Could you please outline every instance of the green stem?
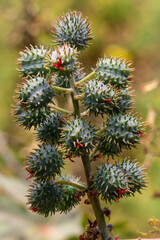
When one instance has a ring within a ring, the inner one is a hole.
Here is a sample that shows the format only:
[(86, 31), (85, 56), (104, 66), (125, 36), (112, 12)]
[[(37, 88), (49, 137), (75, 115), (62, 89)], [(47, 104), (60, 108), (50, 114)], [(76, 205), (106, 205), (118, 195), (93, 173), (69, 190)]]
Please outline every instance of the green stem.
[(102, 128), (95, 134), (99, 135), (105, 131), (108, 127), (106, 126)]
[(81, 113), (81, 117), (83, 117), (89, 114), (90, 110), (90, 109), (87, 110)]
[(80, 117), (80, 111), (78, 101), (74, 99), (74, 93), (71, 93), (71, 96), (74, 110), (74, 116), (76, 116)]
[(79, 104), (78, 100), (75, 99), (78, 94), (78, 92), (76, 88), (75, 83), (73, 78), (70, 78), (70, 84), (73, 91), (72, 90), (71, 95), (73, 106), (74, 112), (74, 116), (76, 116), (80, 117), (80, 111)]
[(64, 88), (56, 86), (51, 86), (53, 89), (63, 92), (69, 93), (73, 91), (71, 88)]
[[(94, 211), (98, 225), (99, 228), (101, 232), (102, 238), (102, 240), (105, 240), (109, 238), (109, 234), (105, 220), (105, 218), (102, 210), (101, 207), (99, 199), (97, 196), (93, 196), (91, 200), (92, 207)], [(92, 189), (94, 183), (92, 177), (92, 170), (90, 161), (88, 153), (84, 152), (82, 156), (81, 156), (85, 172), (88, 188), (88, 189)]]
[(88, 75), (79, 81), (75, 83), (75, 85), (76, 87), (81, 85), (85, 82), (87, 81), (92, 77), (96, 75), (96, 72), (94, 71), (92, 72)]
[(48, 104), (48, 107), (52, 107), (51, 108), (63, 113), (67, 114), (71, 114), (72, 112), (68, 110), (61, 108), (53, 104)]
[[(106, 240), (110, 237), (109, 234), (105, 220), (104, 214), (101, 208), (100, 202), (98, 196), (94, 196), (90, 199), (91, 201), (92, 206), (98, 225), (98, 226), (101, 232), (102, 238), (102, 240)], [(87, 184), (88, 190), (89, 190), (93, 189), (93, 185), (94, 183), (92, 177), (92, 170), (89, 155), (85, 150), (81, 156), (85, 173), (86, 177)], [(76, 101), (76, 97), (78, 94), (76, 87), (80, 84), (74, 83), (74, 80), (71, 80), (70, 82), (71, 88), (72, 86), (73, 91), (71, 94), (73, 104), (74, 112), (74, 116), (80, 118), (81, 114), (80, 112), (79, 103), (77, 99)], [(90, 78), (90, 77), (95, 75), (95, 72), (93, 72), (85, 78), (78, 82), (81, 84)]]
[(82, 184), (75, 182), (70, 181), (68, 180), (69, 181), (65, 180), (55, 180), (55, 183), (58, 184), (63, 184), (72, 186), (77, 188), (81, 190), (85, 190), (87, 187)]
[[(90, 160), (93, 158), (94, 154), (98, 151), (100, 143), (100, 140), (97, 145), (94, 149), (93, 151), (90, 155)], [(103, 133), (107, 128), (107, 126), (106, 126), (102, 128), (95, 134), (99, 135)]]
[(83, 93), (74, 97), (75, 100), (80, 100), (84, 98), (85, 94)]
[(100, 143), (100, 141), (94, 149), (92, 153), (91, 152), (89, 159), (90, 157), (90, 160), (93, 158), (94, 154), (98, 151)]

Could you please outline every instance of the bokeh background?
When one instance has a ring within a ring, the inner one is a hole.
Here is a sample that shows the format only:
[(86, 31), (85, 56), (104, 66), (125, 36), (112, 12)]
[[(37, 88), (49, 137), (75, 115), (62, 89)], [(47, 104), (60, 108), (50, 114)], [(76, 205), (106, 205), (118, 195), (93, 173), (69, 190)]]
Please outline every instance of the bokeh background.
[[(27, 132), (16, 125), (11, 114), (15, 85), (21, 81), (16, 70), (16, 63), (20, 51), (30, 44), (35, 45), (41, 44), (47, 46), (51, 44), (52, 35), (50, 31), (55, 22), (56, 18), (64, 12), (71, 10), (81, 11), (84, 17), (87, 16), (92, 23), (92, 31), (95, 38), (92, 45), (81, 56), (81, 61), (87, 74), (95, 66), (97, 59), (104, 56), (121, 56), (132, 61), (136, 70), (134, 74), (134, 81), (131, 86), (134, 90), (136, 111), (142, 116), (143, 121), (146, 121), (146, 135), (141, 144), (138, 148), (131, 151), (127, 151), (124, 155), (137, 159), (145, 165), (150, 182), (146, 191), (141, 195), (137, 195), (133, 198), (127, 200), (123, 199), (118, 203), (108, 206), (112, 212), (110, 222), (114, 227), (114, 235), (120, 234), (120, 238), (135, 238), (140, 236), (139, 232), (146, 232), (151, 229), (147, 224), (147, 220), (152, 217), (160, 219), (160, 100), (160, 1), (154, 0), (99, 0), (95, 1), (91, 0), (33, 0), (0, 0), (0, 27), (1, 31), (0, 38), (0, 239), (7, 240), (77, 240), (80, 233), (82, 233), (86, 224), (87, 218), (93, 219), (91, 208), (82, 204), (66, 216), (58, 214), (55, 216), (45, 219), (31, 212), (27, 209), (26, 200), (27, 189), (29, 184), (26, 180), (26, 174), (23, 169), (25, 156), (37, 145), (33, 132)], [(80, 160), (74, 164), (67, 164), (67, 171), (71, 174), (83, 175)]]

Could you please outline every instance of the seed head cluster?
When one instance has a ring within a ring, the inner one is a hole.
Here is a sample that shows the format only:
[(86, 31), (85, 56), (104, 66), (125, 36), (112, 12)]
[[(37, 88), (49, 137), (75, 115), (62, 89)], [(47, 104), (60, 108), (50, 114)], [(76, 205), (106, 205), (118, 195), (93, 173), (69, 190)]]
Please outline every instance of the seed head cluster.
[[(79, 56), (80, 52), (86, 50), (93, 37), (91, 35), (91, 26), (87, 18), (83, 18), (81, 13), (74, 11), (69, 11), (58, 19), (56, 24), (53, 30), (54, 44), (48, 49), (42, 46), (31, 46), (20, 53), (20, 57), (18, 61), (20, 74), (22, 78), (22, 83), (17, 86), (15, 100), (14, 115), (18, 123), (25, 128), (29, 130), (33, 128), (35, 132), (39, 144), (35, 150), (27, 156), (26, 163), (27, 179), (32, 182), (28, 194), (28, 202), (30, 210), (46, 217), (57, 212), (66, 213), (78, 205), (83, 197), (87, 195), (86, 204), (91, 204), (94, 199), (100, 197), (108, 203), (114, 201), (119, 202), (122, 197), (126, 198), (132, 196), (146, 187), (146, 177), (142, 167), (133, 160), (120, 157), (124, 150), (130, 149), (136, 147), (140, 140), (144, 135), (143, 124), (137, 116), (132, 113), (133, 105), (133, 101), (130, 89), (133, 69), (130, 64), (123, 59), (118, 58), (106, 57), (97, 60), (91, 74), (86, 75), (83, 70), (80, 63)], [(66, 163), (70, 161), (70, 164), (79, 164), (82, 158), (86, 176), (88, 180), (87, 183), (83, 183), (75, 177), (70, 177), (63, 174)], [(101, 237), (101, 233), (96, 222), (89, 221), (90, 225), (87, 234), (82, 235), (81, 239), (91, 239), (86, 237), (91, 229), (92, 236)], [(71, 98), (73, 108), (70, 106), (64, 108), (58, 104), (62, 98), (66, 106)], [(97, 160), (96, 169), (91, 164)]]

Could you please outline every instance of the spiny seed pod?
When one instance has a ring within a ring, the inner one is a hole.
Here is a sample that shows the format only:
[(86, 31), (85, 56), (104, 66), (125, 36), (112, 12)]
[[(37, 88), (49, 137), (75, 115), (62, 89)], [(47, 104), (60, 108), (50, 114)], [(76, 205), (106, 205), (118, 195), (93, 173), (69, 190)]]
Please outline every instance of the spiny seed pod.
[(31, 177), (35, 177), (36, 179), (36, 181), (47, 181), (56, 177), (56, 175), (60, 175), (61, 173), (61, 168), (63, 167), (64, 163), (62, 157), (59, 153), (56, 147), (50, 145), (46, 145), (42, 146), (39, 145), (39, 149), (35, 149), (35, 152), (31, 153), (31, 155), (28, 159), (27, 162), (27, 166), (26, 168), (31, 174), (30, 178)]
[(84, 105), (88, 108), (86, 109), (90, 109), (90, 113), (94, 113), (96, 115), (100, 114), (102, 115), (107, 114), (111, 114), (114, 107), (116, 107), (118, 99), (118, 92), (108, 85), (107, 86), (103, 84), (103, 82), (96, 80), (90, 80), (85, 86), (84, 94), (85, 92), (84, 101)]
[[(59, 203), (58, 209), (62, 214), (62, 212), (66, 213), (73, 209), (75, 206), (79, 204), (79, 200), (76, 198), (76, 194), (78, 190), (77, 188), (70, 185), (63, 184), (62, 187), (63, 194), (60, 202)], [(79, 183), (79, 180), (76, 178), (72, 178), (72, 179), (68, 177), (64, 176), (61, 176), (63, 177), (56, 179), (59, 180), (71, 181), (74, 182)]]
[(93, 147), (94, 143), (94, 131), (90, 124), (86, 124), (83, 120), (76, 118), (70, 122), (69, 121), (63, 129), (62, 137), (63, 137), (64, 144), (67, 150), (68, 152), (69, 150), (70, 155), (80, 155), (85, 149), (88, 153)]
[(43, 76), (44, 76), (48, 75), (49, 71), (49, 69), (45, 67), (46, 63), (46, 54), (49, 54), (50, 50), (46, 50), (43, 46), (37, 47), (38, 46), (34, 47), (32, 45), (30, 49), (28, 48), (22, 52), (20, 52), (21, 57), (18, 60), (18, 62), (21, 66), (19, 70), (23, 78), (24, 77), (35, 76), (39, 74)]
[(117, 101), (117, 105), (113, 108), (113, 112), (117, 114), (122, 113), (127, 113), (125, 112), (129, 111), (133, 109), (133, 100), (131, 98), (132, 96), (128, 89), (119, 89), (118, 94), (119, 92), (119, 99)]
[(53, 33), (55, 38), (55, 43), (58, 45), (64, 45), (62, 44), (66, 43), (70, 44), (73, 48), (74, 45), (78, 50), (82, 50), (87, 47), (89, 41), (93, 38), (91, 35), (91, 25), (86, 21), (89, 19), (85, 18), (86, 19), (82, 18), (82, 14), (80, 12), (72, 11), (74, 12), (68, 11), (64, 16), (63, 14), (57, 22), (57, 24), (54, 28)]
[(44, 107), (39, 109), (35, 109), (33, 110), (22, 108), (24, 107), (20, 105), (22, 104), (17, 103), (19, 104), (15, 107), (14, 113), (14, 117), (15, 115), (17, 121), (20, 125), (26, 129), (30, 130), (32, 127), (36, 128), (40, 126), (48, 117), (49, 113), (49, 109), (47, 109)]
[(64, 75), (60, 73), (59, 73), (56, 75), (55, 75), (53, 79), (54, 85), (59, 86), (64, 88), (68, 88), (72, 87), (70, 85), (70, 78), (73, 78), (75, 82), (77, 82), (83, 78), (84, 76), (84, 75), (81, 70), (76, 70), (75, 73), (74, 73), (70, 75)]
[(62, 126), (62, 122), (61, 117), (62, 119), (62, 114), (56, 113), (58, 112), (52, 112), (48, 117), (40, 126), (37, 130), (37, 135), (39, 140), (45, 143), (56, 144), (58, 141), (60, 137), (61, 129), (60, 129)]
[(140, 167), (136, 161), (131, 161), (130, 159), (126, 158), (121, 162), (118, 162), (117, 165), (117, 167), (121, 168), (128, 180), (129, 184), (129, 188), (132, 193), (139, 192), (140, 194), (142, 189), (143, 190), (146, 186), (147, 183), (146, 176), (143, 172), (143, 168), (141, 166)]
[(55, 214), (55, 213), (58, 209), (59, 200), (60, 201), (63, 194), (62, 189), (62, 187), (56, 184), (52, 181), (50, 181), (48, 182), (34, 183), (29, 191), (28, 198), (28, 204), (30, 204), (30, 210), (46, 217), (50, 214)]
[(28, 109), (35, 109), (45, 107), (48, 103), (52, 101), (52, 97), (54, 96), (53, 91), (53, 90), (51, 87), (43, 77), (35, 77), (33, 78), (32, 78), (22, 85), (18, 93), (18, 98), (23, 106), (24, 107), (25, 107)]
[(132, 109), (133, 101), (131, 99), (131, 93), (127, 90), (122, 89), (120, 92), (119, 98), (117, 106), (119, 107), (117, 108), (115, 108), (114, 111), (116, 113), (124, 113)]
[(114, 58), (114, 59), (104, 57), (106, 58), (101, 59), (98, 61), (96, 66), (97, 68), (96, 70), (98, 79), (102, 79), (104, 82), (104, 84), (108, 84), (108, 83), (120, 89), (126, 88), (129, 84), (129, 80), (130, 82), (132, 68), (129, 68), (129, 64), (125, 63), (124, 60), (120, 60), (119, 58)]
[(116, 165), (107, 163), (100, 166), (98, 167), (96, 172), (94, 182), (95, 182), (95, 186), (98, 191), (102, 196), (102, 199), (104, 199), (107, 201), (111, 202), (111, 200), (112, 200), (116, 201), (118, 196), (118, 191), (121, 190), (128, 190), (128, 180), (126, 176), (124, 176), (124, 172), (119, 168)]
[(114, 114), (108, 119), (107, 128), (108, 129), (104, 129), (104, 131), (101, 137), (100, 142), (100, 151), (105, 155), (110, 155), (112, 156), (121, 152), (123, 148), (130, 149), (131, 147), (135, 147), (135, 146), (139, 141), (140, 137), (142, 133), (142, 124), (134, 117), (129, 114)]
[(72, 75), (70, 76), (59, 74), (58, 74), (54, 76), (53, 81), (55, 86), (63, 87), (66, 88), (70, 88), (70, 78), (73, 77)]
[(76, 71), (79, 66), (79, 64), (77, 60), (78, 53), (76, 48), (70, 46), (66, 44), (62, 46), (58, 46), (54, 51), (47, 55), (47, 66), (54, 72), (56, 72), (64, 75), (68, 74), (67, 75), (71, 74), (75, 71)]
[(97, 170), (95, 174), (95, 185), (97, 189), (102, 196), (102, 199), (104, 199), (111, 202), (113, 200), (118, 202), (121, 196), (122, 197), (128, 197), (134, 195), (135, 191), (136, 192), (142, 193), (139, 191), (143, 189), (146, 187), (146, 177), (144, 173), (142, 172), (142, 168), (138, 166), (136, 162), (132, 162), (132, 161), (128, 159), (124, 159), (122, 162), (118, 161), (117, 163), (113, 164), (106, 163), (101, 166), (97, 168)]

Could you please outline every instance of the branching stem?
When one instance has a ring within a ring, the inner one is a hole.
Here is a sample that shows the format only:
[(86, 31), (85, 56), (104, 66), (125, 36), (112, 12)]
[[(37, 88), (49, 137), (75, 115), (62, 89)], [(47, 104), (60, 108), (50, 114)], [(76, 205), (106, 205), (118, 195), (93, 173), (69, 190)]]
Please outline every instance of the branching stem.
[[(93, 151), (90, 155), (90, 160), (93, 158), (94, 154), (98, 151), (100, 143), (99, 141), (96, 147), (95, 147)], [(103, 133), (107, 128), (107, 126), (106, 126), (102, 128), (95, 134), (99, 135)]]
[(56, 90), (62, 92), (64, 92), (69, 93), (73, 91), (71, 88), (64, 88), (52, 85), (51, 87)]
[(78, 94), (77, 88), (76, 88), (74, 79), (72, 78), (70, 78), (70, 84), (73, 91), (72, 90), (71, 95), (73, 106), (74, 112), (74, 116), (76, 116), (80, 117), (80, 111), (79, 104), (78, 100), (75, 99)]
[(63, 113), (67, 114), (71, 114), (72, 112), (68, 110), (61, 108), (53, 104), (48, 104), (48, 108), (49, 107)]
[(84, 93), (81, 94), (74, 97), (75, 100), (79, 100), (83, 99), (85, 95), (84, 94)]
[(55, 180), (55, 183), (58, 184), (62, 184), (63, 186), (63, 184), (72, 186), (78, 188), (80, 190), (85, 190), (87, 187), (86, 186), (79, 183), (70, 181), (68, 180), (69, 181), (65, 180)]
[(85, 82), (87, 81), (92, 77), (96, 75), (96, 72), (94, 71), (92, 72), (88, 75), (79, 81), (75, 83), (76, 88), (77, 87), (81, 85)]
[(108, 127), (106, 126), (102, 128), (98, 131), (97, 132), (96, 134), (99, 135), (105, 131)]
[[(102, 240), (106, 240), (109, 238), (109, 234), (105, 220), (104, 214), (102, 211), (100, 203), (99, 198), (98, 196), (94, 196), (90, 199), (92, 206), (93, 210), (98, 224), (98, 226), (101, 232), (102, 238)], [(79, 80), (79, 84), (75, 83), (74, 84), (74, 80), (71, 80), (70, 84), (73, 90), (73, 91), (71, 94), (73, 104), (74, 112), (74, 116), (80, 118), (81, 115), (79, 105), (79, 101), (74, 98), (78, 95), (77, 91), (76, 86), (78, 86), (89, 79), (91, 77), (95, 75), (95, 72), (90, 73), (88, 76), (80, 81)], [(82, 155), (81, 156), (86, 177), (88, 191), (93, 189), (93, 188), (92, 169), (90, 159), (89, 154), (84, 150)]]
[(100, 143), (99, 141), (96, 147), (95, 147), (92, 153), (91, 152), (89, 159), (90, 157), (90, 160), (93, 158), (94, 154), (98, 151)]
[[(108, 230), (106, 224), (104, 215), (101, 208), (100, 202), (98, 196), (93, 196), (91, 200), (90, 200), (92, 205), (93, 211), (94, 209), (94, 214), (95, 214), (99, 229), (100, 229), (102, 237), (102, 240), (106, 240), (109, 236)], [(91, 165), (88, 153), (84, 152), (82, 156), (81, 156), (85, 172), (88, 188), (88, 189), (92, 189), (93, 186), (92, 171)]]
[(90, 110), (90, 109), (87, 110), (81, 113), (81, 117), (83, 117), (89, 114)]

